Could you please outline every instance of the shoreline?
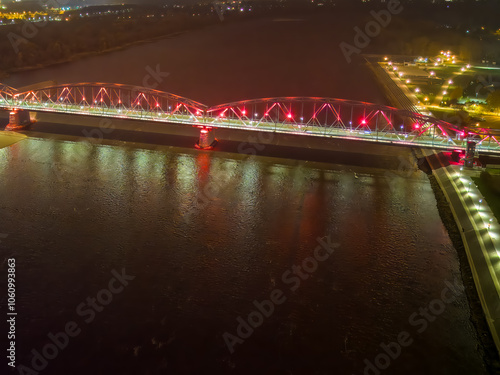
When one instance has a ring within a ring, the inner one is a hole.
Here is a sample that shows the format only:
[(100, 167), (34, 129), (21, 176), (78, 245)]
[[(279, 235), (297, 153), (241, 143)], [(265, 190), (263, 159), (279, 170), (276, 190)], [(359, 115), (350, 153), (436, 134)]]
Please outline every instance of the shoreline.
[[(222, 22), (217, 18), (208, 22), (198, 25), (157, 36), (138, 40), (126, 43), (122, 45), (116, 46), (100, 51), (92, 51), (76, 53), (67, 58), (48, 63), (31, 66), (15, 68), (3, 71), (0, 71), (0, 80), (4, 78), (9, 78), (10, 75), (25, 72), (39, 70), (55, 66), (78, 61), (90, 57), (99, 56), (114, 52), (122, 51), (132, 47), (155, 42), (170, 38), (174, 38), (181, 35), (208, 27), (218, 25)], [(223, 23), (228, 24), (234, 22), (234, 19), (226, 19)], [(252, 17), (266, 17), (266, 15), (258, 15)]]
[(436, 177), (432, 172), (432, 168), (429, 164), (428, 161), (420, 149), (416, 149), (415, 156), (417, 160), (423, 160), (425, 163), (419, 163), (421, 170), (426, 173), (435, 196), (437, 208), (442, 222), (455, 249), (459, 260), (460, 268), (460, 272), (465, 289), (466, 296), (471, 313), (470, 320), (475, 328), (481, 345), (482, 355), (484, 359), (487, 369), (491, 373), (500, 373), (500, 359), (495, 342), (490, 331), (478, 293), (464, 243), (458, 226), (449, 203)]
[[(440, 197), (441, 207), (447, 212), (443, 222), (449, 230), (449, 235), (452, 242), (458, 244), (456, 248), (460, 261), (462, 277), (464, 285), (468, 286), (467, 296), (472, 315), (470, 319), (475, 327), (484, 352), (485, 361), (494, 373), (500, 372), (500, 362), (499, 358), (500, 346), (498, 334), (499, 330), (497, 320), (499, 300), (495, 281), (497, 277), (495, 270), (487, 266), (491, 261), (492, 245), (496, 256), (494, 236), (484, 238), (482, 231), (488, 233), (490, 229), (486, 229), (482, 217), (490, 210), (486, 203), (482, 207), (479, 222), (470, 210), (470, 204), (466, 202), (472, 198), (468, 194), (463, 198), (464, 193), (456, 186), (451, 174), (455, 174), (456, 166), (450, 165), (447, 158), (441, 153), (428, 154), (421, 151), (431, 171), (432, 179), (437, 192), (436, 199)], [(476, 197), (484, 199), (474, 186), (471, 191)], [(491, 230), (495, 233), (495, 222)], [(460, 179), (462, 186), (464, 176)]]
[(11, 74), (15, 74), (43, 69), (77, 61), (87, 58), (104, 55), (109, 53), (121, 51), (139, 45), (151, 43), (166, 39), (173, 38), (192, 31), (201, 29), (210, 25), (206, 25), (196, 28), (196, 27), (159, 36), (127, 43), (123, 45), (110, 48), (100, 51), (93, 51), (77, 53), (67, 58), (53, 62), (34, 66), (15, 68), (5, 71), (0, 72), (0, 79), (9, 78)]
[[(446, 193), (442, 185), (436, 176), (434, 170), (422, 149), (413, 148), (416, 161), (420, 167), (427, 175), (436, 199), (436, 203), (441, 220), (456, 251), (460, 265), (460, 271), (463, 283), (465, 287), (468, 304), (471, 312), (470, 319), (476, 330), (481, 347), (484, 360), (488, 371), (492, 373), (500, 373), (500, 364), (499, 349), (493, 337), (484, 309), (474, 276), (470, 258), (456, 218), (452, 212), (457, 210), (452, 206), (452, 203), (446, 197)], [(384, 84), (384, 79), (380, 76), (381, 72), (381, 68), (377, 62), (377, 66), (366, 57), (364, 57), (368, 66), (381, 88), (393, 105), (399, 108), (404, 108), (400, 101), (397, 94)], [(402, 90), (400, 94), (402, 94), (409, 100)], [(424, 160), (424, 165), (418, 162)]]

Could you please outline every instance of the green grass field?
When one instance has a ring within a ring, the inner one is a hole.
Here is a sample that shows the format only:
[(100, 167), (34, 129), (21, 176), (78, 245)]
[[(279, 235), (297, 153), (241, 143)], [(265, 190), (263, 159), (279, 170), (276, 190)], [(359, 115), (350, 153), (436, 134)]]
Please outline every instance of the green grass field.
[(493, 190), (485, 181), (478, 177), (473, 177), (472, 179), (484, 197), (488, 205), (492, 211), (498, 221), (500, 218), (500, 195)]

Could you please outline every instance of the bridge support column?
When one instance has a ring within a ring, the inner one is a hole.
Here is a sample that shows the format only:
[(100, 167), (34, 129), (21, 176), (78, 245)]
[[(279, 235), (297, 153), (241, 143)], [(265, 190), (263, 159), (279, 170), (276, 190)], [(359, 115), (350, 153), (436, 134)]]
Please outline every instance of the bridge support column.
[(23, 129), (30, 125), (31, 124), (31, 120), (29, 110), (15, 109), (10, 112), (9, 117), (9, 123), (6, 127), (6, 130), (10, 130)]
[(215, 136), (212, 128), (202, 127), (200, 130), (200, 134), (199, 139), (195, 146), (200, 149), (210, 149), (214, 147), (217, 142), (217, 139), (215, 139)]

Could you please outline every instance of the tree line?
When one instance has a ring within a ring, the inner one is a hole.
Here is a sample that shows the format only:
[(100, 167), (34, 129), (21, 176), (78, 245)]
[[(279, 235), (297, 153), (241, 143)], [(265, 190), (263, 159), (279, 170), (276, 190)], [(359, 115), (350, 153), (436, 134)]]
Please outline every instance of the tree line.
[(209, 16), (194, 16), (186, 14), (170, 14), (163, 17), (120, 19), (113, 17), (98, 17), (75, 19), (70, 21), (52, 22), (43, 25), (22, 23), (15, 25), (3, 26), (0, 31), (0, 71), (4, 73), (23, 68), (43, 66), (71, 59), (81, 54), (98, 53), (132, 43), (159, 37), (174, 33), (205, 26), (215, 22), (217, 17)]

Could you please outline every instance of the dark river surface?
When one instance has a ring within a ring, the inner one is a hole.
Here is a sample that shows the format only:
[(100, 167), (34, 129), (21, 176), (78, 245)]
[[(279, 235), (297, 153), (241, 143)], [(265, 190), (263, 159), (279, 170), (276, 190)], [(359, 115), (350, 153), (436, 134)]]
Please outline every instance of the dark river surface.
[[(177, 37), (138, 46), (125, 50), (34, 71), (25, 72), (6, 78), (2, 82), (17, 88), (39, 82), (53, 80), (60, 84), (80, 82), (109, 82), (147, 86), (179, 95), (210, 105), (255, 98), (282, 96), (312, 96), (340, 98), (387, 104), (370, 71), (362, 68), (363, 60), (355, 59), (348, 64), (339, 47), (340, 41), (350, 42), (354, 36), (353, 30), (345, 25), (350, 21), (317, 16), (303, 19), (252, 20), (239, 24), (219, 24), (207, 29), (194, 31)], [(156, 72), (158, 66), (159, 78), (155, 80), (151, 70)]]
[[(0, 233), (2, 258), (16, 258), (16, 364), (27, 368), (10, 372), (4, 356), (1, 373), (48, 374), (486, 374), (484, 355), (464, 292), (457, 253), (440, 218), (428, 176), (423, 173), (304, 161), (299, 155), (288, 159), (113, 141), (94, 145), (68, 136), (29, 137), (0, 150)], [(240, 24), (220, 25), (122, 51), (9, 77), (7, 83), (19, 86), (49, 79), (61, 82), (100, 81), (142, 84), (146, 66), (160, 65), (169, 75), (156, 87), (209, 104), (274, 95), (327, 96), (386, 103), (369, 71), (359, 63), (346, 64), (338, 48), (337, 26), (323, 17), (300, 21), (257, 20)], [(414, 163), (409, 149), (400, 156)]]

